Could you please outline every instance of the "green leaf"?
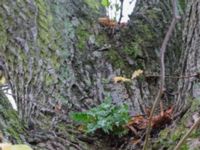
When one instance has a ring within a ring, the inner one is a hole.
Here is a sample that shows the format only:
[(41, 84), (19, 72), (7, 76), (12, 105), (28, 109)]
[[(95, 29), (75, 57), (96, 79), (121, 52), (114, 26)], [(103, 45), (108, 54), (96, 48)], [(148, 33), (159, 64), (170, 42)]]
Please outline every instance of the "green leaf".
[(127, 130), (122, 127), (128, 122), (130, 118), (128, 109), (128, 105), (124, 104), (118, 105), (112, 104), (112, 100), (111, 97), (107, 97), (102, 104), (87, 111), (83, 112), (71, 113), (70, 116), (73, 120), (83, 124), (86, 129), (86, 133), (93, 133), (97, 130), (100, 129), (104, 132), (108, 134), (112, 133), (113, 134), (120, 136), (121, 136), (127, 133)]
[(109, 7), (110, 3), (109, 0), (102, 0), (101, 3), (104, 7)]
[(89, 115), (85, 113), (70, 113), (71, 120), (72, 119), (75, 121), (85, 124), (86, 123), (87, 124), (89, 122), (93, 122), (95, 119), (95, 117), (91, 115)]

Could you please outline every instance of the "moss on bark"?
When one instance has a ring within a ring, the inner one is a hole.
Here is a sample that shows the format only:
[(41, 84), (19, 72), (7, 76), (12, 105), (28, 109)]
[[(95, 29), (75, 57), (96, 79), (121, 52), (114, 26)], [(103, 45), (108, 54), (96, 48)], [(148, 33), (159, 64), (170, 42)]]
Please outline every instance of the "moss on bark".
[(24, 131), (24, 125), (21, 123), (17, 113), (12, 107), (7, 98), (1, 90), (0, 93), (0, 128), (3, 134), (4, 138), (9, 140), (10, 142), (17, 143), (23, 143), (24, 141), (22, 139), (22, 135), (25, 135)]

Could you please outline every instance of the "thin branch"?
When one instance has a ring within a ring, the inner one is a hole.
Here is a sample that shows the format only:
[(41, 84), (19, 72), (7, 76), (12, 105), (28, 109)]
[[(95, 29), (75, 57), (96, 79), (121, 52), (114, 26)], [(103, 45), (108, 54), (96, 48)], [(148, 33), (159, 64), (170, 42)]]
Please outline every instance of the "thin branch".
[[(198, 79), (198, 74), (192, 74), (194, 75), (180, 76), (175, 76), (165, 75), (165, 78), (180, 79), (188, 78), (197, 77)], [(143, 76), (149, 78), (154, 77), (162, 77), (159, 75), (145, 75)]]
[(121, 2), (120, 7), (120, 15), (118, 23), (119, 25), (123, 16), (123, 6), (124, 0), (120, 0), (120, 4)]
[(182, 138), (178, 143), (174, 149), (175, 150), (179, 150), (180, 149), (182, 145), (192, 132), (195, 128), (197, 128), (200, 123), (200, 116), (198, 119), (189, 130)]
[(147, 150), (148, 142), (151, 130), (151, 127), (153, 114), (157, 105), (159, 102), (164, 90), (165, 82), (165, 65), (164, 61), (165, 53), (167, 45), (172, 33), (173, 29), (175, 28), (176, 22), (179, 17), (176, 16), (177, 14), (176, 10), (177, 6), (176, 0), (173, 0), (173, 7), (174, 15), (172, 21), (168, 30), (167, 34), (166, 34), (161, 47), (160, 52), (160, 64), (161, 68), (160, 73), (160, 87), (152, 108), (150, 114), (149, 118), (149, 122), (146, 130), (146, 135), (144, 143), (143, 150)]

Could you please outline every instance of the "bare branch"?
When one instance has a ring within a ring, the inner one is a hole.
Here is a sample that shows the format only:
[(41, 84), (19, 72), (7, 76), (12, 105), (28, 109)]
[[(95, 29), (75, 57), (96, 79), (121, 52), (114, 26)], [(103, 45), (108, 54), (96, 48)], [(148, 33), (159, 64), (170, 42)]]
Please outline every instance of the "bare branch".
[(120, 7), (120, 15), (118, 23), (119, 25), (123, 16), (123, 6), (124, 0), (120, 0), (120, 4), (121, 2)]
[(159, 102), (164, 90), (165, 84), (165, 65), (164, 61), (165, 53), (168, 42), (175, 27), (177, 19), (181, 18), (176, 16), (178, 14), (177, 9), (177, 4), (176, 0), (173, 0), (173, 7), (174, 15), (171, 23), (167, 33), (166, 34), (161, 47), (160, 52), (160, 64), (161, 68), (160, 73), (160, 87), (152, 108), (150, 114), (149, 118), (149, 122), (146, 131), (146, 135), (144, 143), (143, 150), (147, 150), (147, 148), (149, 137), (150, 136), (152, 120), (153, 114), (157, 105)]
[[(165, 75), (165, 78), (180, 79), (189, 78), (193, 78), (194, 77), (199, 78), (199, 74), (197, 74), (199, 73), (190, 75), (182, 76), (175, 76)], [(149, 78), (153, 77), (151, 78), (156, 77), (162, 77), (159, 75), (145, 75), (144, 77)]]

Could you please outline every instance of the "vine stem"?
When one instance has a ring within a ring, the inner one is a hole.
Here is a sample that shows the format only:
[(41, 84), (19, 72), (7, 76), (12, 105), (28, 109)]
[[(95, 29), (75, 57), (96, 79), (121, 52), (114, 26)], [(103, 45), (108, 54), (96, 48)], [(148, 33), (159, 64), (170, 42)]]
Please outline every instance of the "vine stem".
[(158, 91), (158, 93), (155, 100), (153, 104), (153, 106), (150, 113), (148, 125), (146, 130), (146, 134), (144, 143), (143, 150), (147, 150), (147, 149), (149, 138), (151, 131), (151, 127), (153, 115), (156, 107), (160, 100), (164, 90), (165, 84), (165, 64), (164, 60), (165, 56), (166, 48), (169, 40), (175, 27), (177, 20), (181, 18), (180, 17), (178, 14), (177, 5), (177, 1), (175, 0), (172, 1), (173, 7), (173, 13), (174, 13), (172, 21), (168, 30), (162, 43), (160, 51), (160, 64), (161, 68), (160, 73), (160, 87)]

